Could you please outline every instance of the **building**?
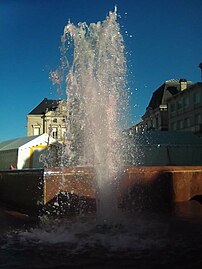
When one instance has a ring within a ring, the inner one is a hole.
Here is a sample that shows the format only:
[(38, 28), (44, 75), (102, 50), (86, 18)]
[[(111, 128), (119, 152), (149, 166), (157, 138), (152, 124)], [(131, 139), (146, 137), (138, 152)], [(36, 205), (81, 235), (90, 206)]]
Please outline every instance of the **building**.
[(65, 141), (66, 133), (67, 109), (67, 101), (65, 100), (50, 100), (46, 98), (43, 101), (35, 107), (27, 116), (27, 136), (32, 136), (39, 135), (45, 133), (47, 133), (61, 143)]
[(172, 80), (165, 81), (165, 83), (161, 85), (158, 89), (154, 91), (151, 99), (145, 113), (142, 117), (142, 122), (139, 123), (137, 127), (137, 131), (156, 129), (155, 130), (165, 131), (169, 129), (168, 107), (168, 100), (170, 100), (174, 96), (181, 93), (183, 91), (188, 87), (193, 84), (192, 82), (185, 79), (175, 80), (177, 79), (170, 79)]
[(149, 130), (169, 131), (189, 131), (201, 137), (202, 137), (202, 82), (194, 83), (185, 79), (178, 80), (168, 80), (155, 91), (154, 92), (145, 113), (142, 117), (142, 121), (130, 128), (131, 132), (137, 133)]
[(198, 82), (191, 85), (184, 90), (179, 92), (167, 101), (168, 107), (169, 130), (180, 131), (190, 131), (198, 135), (198, 136), (202, 136), (202, 82)]

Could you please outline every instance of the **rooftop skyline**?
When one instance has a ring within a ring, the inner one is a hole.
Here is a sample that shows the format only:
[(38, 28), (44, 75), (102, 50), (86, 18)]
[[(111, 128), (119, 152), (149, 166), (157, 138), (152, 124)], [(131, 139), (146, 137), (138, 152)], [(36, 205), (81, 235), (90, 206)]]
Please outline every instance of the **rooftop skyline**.
[(131, 94), (131, 106), (130, 125), (135, 124), (145, 112), (153, 92), (167, 80), (185, 78), (194, 82), (201, 81), (201, 74), (198, 66), (202, 60), (202, 38), (201, 34), (202, 16), (202, 0), (158, 0), (154, 1), (150, 0), (126, 0), (104, 0), (100, 1), (86, 0), (28, 0), (0, 0), (0, 33), (1, 39), (0, 48), (0, 84), (1, 94), (0, 141), (26, 136), (26, 115), (45, 98), (52, 99), (65, 98), (64, 92), (58, 92), (49, 79), (49, 73), (58, 66), (60, 58), (60, 39), (69, 19), (76, 25), (80, 22), (90, 23), (104, 20), (110, 11), (114, 11), (114, 6), (117, 5), (119, 18), (122, 34), (124, 38), (128, 69), (128, 83)]

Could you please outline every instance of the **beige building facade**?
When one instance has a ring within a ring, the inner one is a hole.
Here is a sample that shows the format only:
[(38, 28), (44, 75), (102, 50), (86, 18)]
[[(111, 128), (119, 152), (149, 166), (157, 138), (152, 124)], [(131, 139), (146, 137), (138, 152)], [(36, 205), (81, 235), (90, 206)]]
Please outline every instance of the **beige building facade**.
[(65, 143), (66, 138), (66, 134), (67, 114), (68, 113), (67, 108), (67, 101), (65, 100), (50, 100), (46, 98), (43, 101), (33, 109), (27, 116), (27, 136), (39, 135), (45, 133), (49, 134), (51, 137), (55, 138), (58, 142)]
[(194, 83), (185, 79), (181, 79), (179, 80), (168, 80), (155, 91), (154, 91), (151, 99), (145, 113), (142, 117), (142, 121), (131, 128), (135, 133), (142, 132), (149, 130), (170, 131), (189, 131), (202, 137), (202, 82)]
[(151, 129), (163, 131), (169, 130), (168, 104), (168, 100), (173, 98), (175, 95), (179, 94), (190, 85), (192, 85), (192, 82), (185, 79), (175, 80), (177, 79), (170, 79), (172, 80), (165, 81), (158, 89), (154, 91), (151, 99), (145, 113), (142, 117), (142, 122), (137, 125), (138, 129), (136, 130), (151, 130)]
[(169, 130), (184, 131), (190, 131), (200, 136), (202, 136), (202, 82), (198, 82), (185, 89), (185, 90), (172, 97), (172, 98), (168, 100), (168, 112), (169, 126)]

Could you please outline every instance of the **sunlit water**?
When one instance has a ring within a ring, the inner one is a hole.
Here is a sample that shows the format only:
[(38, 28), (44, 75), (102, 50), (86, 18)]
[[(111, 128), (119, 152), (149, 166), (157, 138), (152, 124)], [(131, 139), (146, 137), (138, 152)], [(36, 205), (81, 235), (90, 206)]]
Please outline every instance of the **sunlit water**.
[(123, 164), (121, 148), (121, 124), (127, 119), (126, 76), (126, 61), (124, 51), (124, 44), (117, 19), (116, 8), (114, 12), (110, 12), (106, 19), (102, 22), (92, 23), (88, 25), (85, 23), (80, 23), (76, 26), (69, 22), (65, 28), (62, 38), (61, 55), (61, 65), (57, 70), (51, 73), (51, 77), (54, 83), (60, 84), (64, 83), (66, 87), (68, 113), (67, 118), (67, 128), (66, 139), (67, 143), (63, 157), (65, 166), (94, 166), (96, 174), (94, 184), (97, 190), (97, 215), (98, 221), (105, 222), (112, 222), (117, 216), (117, 203), (116, 199), (117, 185), (117, 178)]

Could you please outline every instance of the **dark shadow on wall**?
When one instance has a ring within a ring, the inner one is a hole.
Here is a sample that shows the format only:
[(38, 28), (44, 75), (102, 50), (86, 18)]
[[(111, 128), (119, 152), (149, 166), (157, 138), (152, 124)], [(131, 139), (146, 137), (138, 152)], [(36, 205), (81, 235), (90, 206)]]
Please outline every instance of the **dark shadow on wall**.
[(125, 209), (138, 212), (145, 211), (152, 211), (156, 212), (172, 210), (174, 205), (174, 194), (172, 177), (172, 173), (168, 172), (161, 171), (157, 175), (146, 178), (140, 176), (132, 182), (131, 186), (128, 190), (128, 192), (123, 195), (120, 202), (120, 207)]
[(34, 214), (40, 209), (42, 205), (43, 189), (43, 181), (42, 183), (43, 175), (43, 169), (28, 169), (26, 170), (10, 170), (0, 171), (0, 203), (12, 208), (18, 211), (27, 213)]
[(189, 200), (193, 201), (192, 200), (199, 202), (201, 205), (202, 203), (202, 194), (200, 195), (196, 195)]
[[(80, 175), (79, 181), (75, 172), (68, 171), (66, 180), (67, 184), (62, 191), (56, 183), (59, 181), (57, 172), (54, 178), (53, 171), (46, 177), (50, 176), (50, 183), (48, 194), (52, 193), (55, 190), (51, 200), (46, 204), (44, 206), (44, 200), (49, 199), (44, 196), (44, 187), (43, 182), (44, 172), (41, 168), (37, 170), (24, 170), (2, 171), (0, 174), (0, 202), (11, 205), (16, 208), (24, 209), (27, 212), (39, 214), (38, 213), (40, 209), (41, 214), (70, 215), (86, 213), (94, 213), (96, 210), (96, 201), (95, 196), (91, 190), (92, 186), (91, 181), (93, 177), (92, 173), (86, 169), (85, 176)], [(172, 172), (160, 170), (159, 172), (150, 167), (142, 171), (135, 167), (131, 167), (128, 171), (120, 174), (118, 190), (119, 193), (118, 200), (119, 207), (124, 210), (137, 212), (142, 211), (167, 211), (173, 208), (176, 193), (174, 193), (173, 178)], [(202, 200), (202, 195), (196, 195), (191, 199), (201, 202)], [(69, 191), (73, 189), (78, 190), (79, 195), (73, 194)], [(71, 181), (78, 184), (75, 184), (70, 185)]]
[[(124, 179), (124, 175), (120, 174), (120, 180), (122, 180), (125, 185), (125, 190), (122, 189), (120, 195), (118, 199), (118, 205), (120, 209), (128, 211), (143, 212), (141, 211), (163, 212), (167, 212), (172, 210), (174, 205), (174, 193), (173, 186), (172, 173), (165, 171), (161, 171), (152, 176), (148, 173), (147, 177), (139, 175), (138, 178), (135, 178), (136, 174), (134, 174), (134, 178), (132, 180), (128, 181), (129, 176), (126, 174)], [(42, 209), (41, 214), (55, 215), (62, 216), (69, 216), (96, 213), (96, 199), (81, 195), (72, 194), (68, 192), (62, 191), (46, 204)], [(122, 188), (121, 183), (118, 187)]]

